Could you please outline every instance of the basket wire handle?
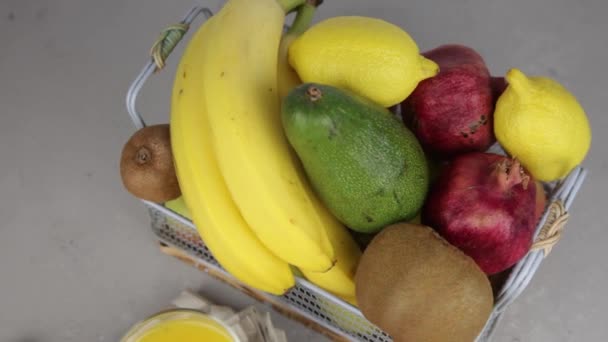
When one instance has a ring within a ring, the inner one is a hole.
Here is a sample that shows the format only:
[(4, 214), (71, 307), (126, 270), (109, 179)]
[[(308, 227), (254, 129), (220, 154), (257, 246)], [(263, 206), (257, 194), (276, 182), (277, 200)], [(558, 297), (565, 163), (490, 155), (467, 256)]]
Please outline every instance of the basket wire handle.
[(170, 25), (163, 30), (153, 45), (150, 51), (150, 54), (156, 66), (156, 71), (160, 71), (164, 68), (166, 59), (173, 50), (177, 44), (183, 37), (190, 27), (188, 23), (181, 22), (181, 23)]
[(561, 237), (562, 232), (569, 218), (569, 214), (566, 210), (564, 204), (560, 201), (555, 201), (548, 207), (549, 213), (545, 224), (541, 229), (536, 240), (530, 250), (543, 250), (545, 258), (550, 253), (552, 249)]
[(202, 13), (206, 19), (210, 18), (213, 14), (210, 9), (199, 6), (195, 6), (190, 10), (178, 24), (171, 25), (161, 32), (160, 36), (154, 44), (150, 52), (151, 56), (129, 88), (126, 97), (126, 107), (132, 122), (137, 130), (146, 126), (145, 122), (136, 107), (136, 101), (139, 93), (144, 84), (151, 75), (160, 70), (165, 66), (165, 61), (179, 42), (185, 35), (194, 19)]

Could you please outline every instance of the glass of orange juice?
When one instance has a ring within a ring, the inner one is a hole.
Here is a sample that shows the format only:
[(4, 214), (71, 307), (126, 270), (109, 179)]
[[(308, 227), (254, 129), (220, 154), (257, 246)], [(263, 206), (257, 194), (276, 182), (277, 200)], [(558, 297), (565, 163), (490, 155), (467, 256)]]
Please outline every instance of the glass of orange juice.
[(174, 309), (158, 313), (133, 326), (121, 340), (121, 342), (232, 342), (239, 342), (239, 338), (224, 324), (219, 320), (213, 317), (198, 311), (189, 309)]

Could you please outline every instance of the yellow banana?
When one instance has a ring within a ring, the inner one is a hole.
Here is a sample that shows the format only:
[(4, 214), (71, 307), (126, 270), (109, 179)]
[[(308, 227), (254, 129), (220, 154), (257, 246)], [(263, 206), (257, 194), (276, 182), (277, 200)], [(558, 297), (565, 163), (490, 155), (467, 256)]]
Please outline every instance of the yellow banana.
[(278, 90), (279, 98), (282, 99), (295, 87), (302, 83), (296, 72), (291, 66), (288, 61), (288, 53), (289, 47), (294, 40), (298, 37), (309, 27), (315, 12), (317, 1), (308, 1), (299, 7), (297, 14), (289, 30), (284, 34), (279, 46), (278, 67)]
[(334, 249), (337, 261), (333, 268), (326, 272), (314, 272), (305, 270), (301, 270), (304, 275), (309, 281), (333, 294), (338, 296), (356, 306), (355, 295), (355, 286), (354, 277), (361, 255), (361, 251), (354, 239), (345, 227), (336, 227), (338, 228), (328, 230), (330, 240)]
[(342, 226), (335, 218), (325, 214), (326, 209), (318, 205), (296, 157), (291, 151), (282, 128), (277, 87), (278, 52), (285, 12), (278, 0), (229, 0), (215, 17), (216, 31), (205, 43), (214, 48), (203, 64), (204, 91), (214, 147), (221, 171), (232, 197), (246, 221), (265, 246), (282, 259), (302, 269), (316, 271), (325, 271), (331, 268), (335, 260), (333, 248), (328, 237), (327, 230)]
[(301, 81), (294, 69), (289, 65), (287, 57), (290, 44), (298, 37), (292, 34), (286, 33), (282, 39), (280, 45), (279, 50), (278, 73), (278, 90), (279, 98), (282, 99), (289, 94), (290, 91), (301, 83)]
[(208, 86), (204, 81), (202, 68), (208, 56), (214, 53), (215, 46), (208, 44), (213, 33), (215, 17), (204, 24), (196, 33), (187, 47), (177, 69), (172, 96), (171, 119), (171, 141), (179, 183), (186, 203), (201, 237), (220, 264), (230, 273), (244, 283), (261, 290), (278, 295), (282, 294), (294, 285), (294, 278), (288, 264), (273, 254), (263, 245), (244, 220), (232, 198), (221, 174), (213, 148), (208, 120), (208, 114), (203, 91)]

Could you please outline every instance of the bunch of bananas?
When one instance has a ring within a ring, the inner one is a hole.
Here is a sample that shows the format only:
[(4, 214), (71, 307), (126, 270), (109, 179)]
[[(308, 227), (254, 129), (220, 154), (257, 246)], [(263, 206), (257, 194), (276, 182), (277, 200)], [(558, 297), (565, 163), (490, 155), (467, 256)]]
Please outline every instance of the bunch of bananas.
[[(201, 26), (190, 41), (180, 61), (174, 82), (171, 110), (171, 141), (177, 174), (182, 194), (200, 235), (219, 263), (236, 278), (253, 287), (274, 294), (283, 294), (295, 284), (290, 265), (297, 266), (309, 280), (349, 301), (354, 302), (354, 274), (361, 252), (346, 228), (334, 218), (315, 196), (297, 159), (284, 135), (280, 117), (280, 97), (300, 82), (287, 63), (287, 46), (309, 23), (315, 5), (293, 0), (229, 0), (218, 13)], [(294, 29), (282, 35), (285, 15), (296, 7), (298, 11)]]

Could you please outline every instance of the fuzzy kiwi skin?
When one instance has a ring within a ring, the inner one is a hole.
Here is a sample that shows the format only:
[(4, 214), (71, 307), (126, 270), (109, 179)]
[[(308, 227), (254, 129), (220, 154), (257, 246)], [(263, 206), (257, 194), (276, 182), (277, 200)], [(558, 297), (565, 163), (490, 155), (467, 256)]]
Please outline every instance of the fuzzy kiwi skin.
[(397, 342), (472, 342), (482, 330), (491, 313), (493, 305), (493, 294), (489, 280), (472, 259), (450, 244), (429, 227), (416, 224), (398, 223), (385, 228), (374, 238), (363, 254), (356, 273), (356, 296), (359, 307), (366, 318), (389, 334)]
[(179, 197), (181, 193), (175, 171), (170, 141), (170, 130), (168, 124), (159, 124), (145, 127), (135, 132), (123, 147), (120, 164), (120, 172), (124, 187), (133, 195), (138, 198), (158, 203), (162, 203)]

